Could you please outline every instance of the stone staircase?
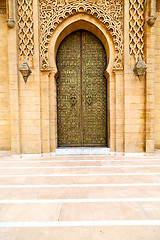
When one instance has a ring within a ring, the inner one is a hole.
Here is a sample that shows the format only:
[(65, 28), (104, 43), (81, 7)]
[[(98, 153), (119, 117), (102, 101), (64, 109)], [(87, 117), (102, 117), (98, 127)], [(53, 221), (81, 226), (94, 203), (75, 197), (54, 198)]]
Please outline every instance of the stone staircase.
[(97, 156), (61, 156), (32, 158), (0, 157), (0, 240), (104, 240), (160, 240), (160, 158), (156, 157), (134, 157), (112, 156)]

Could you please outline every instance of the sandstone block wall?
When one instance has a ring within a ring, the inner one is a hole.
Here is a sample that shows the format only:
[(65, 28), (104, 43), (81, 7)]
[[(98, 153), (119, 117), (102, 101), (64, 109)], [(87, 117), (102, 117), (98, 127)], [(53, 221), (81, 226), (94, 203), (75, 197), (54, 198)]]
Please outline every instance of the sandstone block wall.
[(143, 80), (139, 81), (138, 77), (133, 73), (133, 69), (135, 64), (130, 58), (130, 73), (127, 78), (125, 82), (125, 90), (124, 88), (125, 94), (125, 127), (124, 125), (125, 131), (125, 152), (144, 152), (145, 150), (145, 114), (144, 110), (145, 108), (145, 81), (144, 77)]
[(41, 153), (41, 133), (40, 120), (41, 116), (40, 111), (40, 94), (39, 79), (38, 77), (34, 75), (34, 70), (32, 69), (33, 73), (32, 74), (29, 78), (27, 83), (25, 84), (23, 79), (21, 75), (19, 75), (19, 108), (20, 116), (19, 114), (20, 122), (20, 148), (21, 153)]
[(0, 16), (0, 152), (1, 150), (5, 151), (9, 151), (11, 148), (11, 139), (10, 120), (10, 108), (9, 93), (9, 89), (8, 70), (8, 52), (7, 37), (8, 29), (6, 23), (6, 14), (1, 13)]
[(156, 15), (157, 19), (155, 24), (156, 30), (156, 42), (155, 47), (156, 45), (156, 60), (155, 73), (156, 71), (155, 78), (155, 148), (160, 149), (160, 12), (157, 12)]
[[(25, 154), (54, 152), (57, 145), (57, 140), (56, 85), (55, 72), (41, 72), (39, 60), (40, 53), (39, 42), (38, 0), (33, 2), (33, 17), (34, 51), (33, 62), (28, 62), (32, 73), (25, 84), (18, 67), (22, 63), (19, 59), (18, 45), (18, 25), (12, 29), (8, 29), (6, 22), (7, 14), (0, 13), (0, 151), (12, 151), (13, 154)], [(133, 54), (131, 55), (129, 51), (129, 16), (129, 0), (124, 0), (124, 11), (124, 44), (124, 70), (111, 71), (108, 83), (108, 100), (109, 107), (108, 122), (110, 147), (112, 152), (141, 153), (146, 151), (153, 152), (155, 143), (155, 148), (160, 148), (160, 11), (156, 13), (157, 19), (154, 26), (150, 27), (146, 24), (145, 42), (146, 52), (146, 60), (148, 67), (146, 76), (140, 81), (133, 71), (136, 61)], [(0, 8), (5, 7), (4, 0), (0, 2)], [(16, 17), (16, 6), (14, 6), (14, 14)]]

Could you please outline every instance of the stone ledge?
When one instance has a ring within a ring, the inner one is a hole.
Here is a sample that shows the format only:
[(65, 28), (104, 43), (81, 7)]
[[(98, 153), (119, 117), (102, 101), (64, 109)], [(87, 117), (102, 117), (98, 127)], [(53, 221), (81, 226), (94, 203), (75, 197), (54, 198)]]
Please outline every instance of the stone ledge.
[(105, 154), (109, 155), (110, 151), (110, 149), (106, 147), (61, 147), (56, 149), (56, 155), (107, 155)]

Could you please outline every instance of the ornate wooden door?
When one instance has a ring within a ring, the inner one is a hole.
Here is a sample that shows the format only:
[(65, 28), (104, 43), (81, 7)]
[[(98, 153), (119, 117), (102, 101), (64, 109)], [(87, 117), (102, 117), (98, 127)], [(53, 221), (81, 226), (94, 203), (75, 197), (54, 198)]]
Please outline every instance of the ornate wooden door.
[(106, 54), (103, 46), (99, 39), (88, 31), (80, 30), (75, 32), (74, 32), (65, 38), (62, 42), (58, 50), (57, 57), (57, 65), (59, 73), (59, 77), (57, 80), (57, 105), (58, 127), (58, 146), (107, 146), (107, 105), (106, 100), (107, 88), (106, 80), (104, 76), (104, 72), (106, 67)]

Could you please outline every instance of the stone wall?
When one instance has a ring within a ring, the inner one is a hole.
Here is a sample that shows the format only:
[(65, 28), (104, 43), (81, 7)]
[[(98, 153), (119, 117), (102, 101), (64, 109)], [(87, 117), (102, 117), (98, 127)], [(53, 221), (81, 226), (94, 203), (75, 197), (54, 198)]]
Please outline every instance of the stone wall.
[[(28, 63), (30, 67), (32, 72), (27, 81), (27, 83), (25, 83), (20, 72), (18, 77), (19, 79), (19, 120), (20, 118), (19, 125), (19, 132), (20, 138), (19, 136), (20, 153), (25, 154), (33, 154), (31, 153), (40, 154), (41, 152), (41, 145), (42, 139), (41, 141), (42, 135), (41, 126), (42, 116), (41, 101), (45, 101), (42, 97), (46, 92), (41, 90), (40, 85), (41, 84), (39, 74), (40, 76), (39, 65), (39, 37), (38, 32), (39, 28), (38, 23), (38, 1), (26, 1), (27, 6), (27, 10), (24, 15), (19, 13), (18, 22), (22, 20), (28, 26), (30, 30), (30, 34), (27, 34), (27, 30), (23, 30), (18, 27), (18, 31), (23, 37), (18, 40), (20, 44), (25, 35), (25, 41), (28, 41), (30, 46), (29, 48), (19, 46), (19, 52), (18, 50), (19, 60), (19, 66), (23, 63), (24, 56), (27, 55)], [(18, 11), (22, 11), (23, 2), (18, 0)], [(49, 107), (48, 105), (44, 107)]]
[(20, 122), (20, 139), (21, 153), (41, 153), (41, 136), (40, 119), (41, 115), (40, 114), (40, 94), (39, 79), (38, 77), (34, 75), (34, 70), (32, 70), (33, 72), (31, 76), (29, 78), (27, 83), (25, 84), (23, 79), (20, 75), (19, 82), (20, 80), (19, 87), (19, 102)]
[(6, 14), (2, 13), (0, 13), (0, 151), (6, 151), (10, 150), (11, 146), (11, 142), (10, 137), (11, 139), (10, 130), (10, 110), (9, 93), (9, 89), (8, 70), (8, 56), (7, 33), (8, 31), (6, 21)]
[(145, 148), (145, 111), (144, 113), (145, 105), (145, 81), (144, 77), (141, 82), (135, 74), (134, 76), (133, 70), (135, 63), (130, 57), (130, 65), (128, 70), (129, 72), (127, 77), (126, 75), (125, 86), (125, 97), (124, 95), (125, 101), (125, 127), (124, 125), (125, 133), (125, 152), (144, 152)]
[[(140, 27), (141, 24), (134, 14), (136, 10), (138, 14), (142, 14), (141, 19), (143, 15), (142, 12), (135, 8), (139, 5), (135, 5), (133, 1), (128, 1), (126, 0), (124, 4), (125, 8), (125, 22), (129, 22), (129, 25), (125, 23), (124, 42), (124, 97), (124, 152), (128, 153), (132, 152), (133, 153), (140, 153), (145, 151), (145, 115), (144, 111), (145, 107), (145, 77), (140, 81), (133, 71), (136, 61), (138, 55), (139, 57), (140, 51), (143, 52), (143, 47), (141, 47), (143, 43), (144, 39), (140, 29), (143, 29), (143, 27)], [(138, 27), (138, 34), (140, 34), (142, 44), (139, 45), (137, 40), (135, 31), (134, 26), (136, 23)]]
[[(96, 16), (101, 12), (95, 13), (93, 10), (92, 14), (87, 14), (80, 9), (79, 13), (71, 15), (63, 14), (64, 20), (59, 16), (59, 24), (56, 23), (48, 29), (46, 34), (43, 30), (47, 29), (43, 25), (39, 9), (39, 0), (30, 2), (28, 8), (29, 14), (22, 20), (29, 25), (30, 33), (27, 37), (27, 29), (22, 29), (20, 16), (16, 18), (17, 14), (17, 9), (21, 10), (21, 0), (16, 8), (14, 0), (14, 18), (16, 21), (16, 26), (12, 29), (8, 29), (6, 22), (7, 15), (1, 12), (0, 17), (0, 58), (0, 150), (10, 150), (14, 154), (46, 153), (55, 151), (57, 145), (56, 80), (57, 71), (55, 58), (57, 49), (62, 39), (72, 31), (81, 28), (88, 30), (97, 35), (104, 45), (106, 52), (110, 59), (108, 75), (108, 124), (109, 140), (111, 152), (142, 153), (146, 152), (150, 153), (154, 151), (154, 143), (156, 148), (160, 148), (160, 12), (157, 12), (157, 19), (154, 26), (150, 27), (145, 21), (145, 27), (142, 32), (141, 21), (137, 20), (132, 10), (137, 11), (140, 16), (144, 19), (144, 11), (142, 6), (141, 10), (137, 10), (135, 5), (127, 0), (124, 0), (124, 25), (121, 30), (123, 37), (118, 42), (119, 31), (115, 37), (108, 27), (109, 22), (105, 24), (103, 21), (105, 14), (103, 13), (100, 19)], [(136, 61), (141, 53), (148, 66), (146, 76), (140, 81), (133, 71)], [(22, 63), (26, 54), (28, 58), (28, 63), (33, 73), (29, 77), (27, 83), (25, 83), (19, 70), (19, 67)], [(113, 68), (117, 43), (121, 46), (122, 54), (118, 55), (124, 68)], [(41, 63), (41, 58), (46, 56), (51, 68), (43, 69)], [(137, 22), (139, 30), (140, 45), (137, 37), (135, 37), (134, 26), (135, 22)], [(42, 56), (41, 50), (42, 37), (45, 39), (46, 55)], [(28, 45), (22, 44), (24, 34), (25, 40), (30, 42)], [(76, 2), (73, 10), (78, 11), (78, 6)], [(52, 19), (49, 19), (46, 26), (48, 26), (48, 22), (53, 23)], [(104, 34), (102, 38), (101, 30)], [(85, 5), (86, 10), (88, 5)], [(146, 49), (144, 50), (143, 43)], [(30, 9), (32, 13), (30, 16)]]
[(156, 45), (155, 43), (156, 49), (156, 66), (155, 72), (156, 70), (155, 87), (155, 148), (160, 148), (160, 12), (158, 12), (156, 13), (157, 19), (155, 23), (156, 31)]

